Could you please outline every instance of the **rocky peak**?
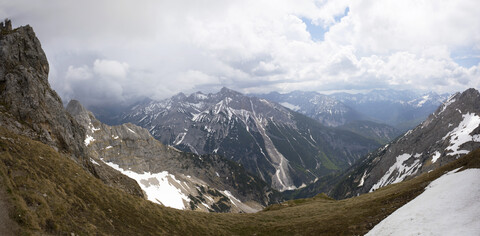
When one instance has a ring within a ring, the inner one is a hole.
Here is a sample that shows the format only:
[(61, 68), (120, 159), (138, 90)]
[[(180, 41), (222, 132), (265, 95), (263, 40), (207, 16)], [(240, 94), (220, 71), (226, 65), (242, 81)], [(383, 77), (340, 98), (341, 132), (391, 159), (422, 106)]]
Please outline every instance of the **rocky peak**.
[(50, 145), (58, 150), (72, 154), (77, 157), (83, 156), (83, 151), (82, 142), (85, 131), (65, 112), (60, 98), (55, 91), (51, 89), (48, 80), (49, 65), (45, 54), (32, 28), (28, 25), (11, 30), (6, 30), (11, 23), (6, 22), (0, 35), (0, 104), (1, 108), (13, 116), (14, 120), (19, 120), (23, 122), (21, 125), (14, 122), (7, 116), (3, 116), (2, 123), (21, 134), (26, 135)]
[(468, 89), (462, 93), (459, 99), (466, 101), (472, 102), (477, 105), (480, 105), (478, 102), (478, 97), (479, 99), (480, 95), (479, 91), (473, 88), (470, 88)]
[(187, 96), (183, 93), (181, 92), (177, 94), (171, 97), (173, 98), (170, 98), (174, 101), (180, 101), (185, 99), (186, 97)]
[(89, 127), (87, 126), (91, 123), (90, 114), (90, 113), (79, 101), (75, 100), (71, 100), (68, 104), (66, 108), (66, 111), (72, 115), (73, 116), (74, 116), (78, 123), (84, 127)]
[(223, 98), (227, 97), (231, 97), (242, 96), (242, 94), (241, 93), (230, 89), (226, 87), (224, 87), (219, 91), (218, 95), (219, 95)]
[(0, 32), (5, 33), (9, 33), (7, 32), (12, 31), (12, 27), (11, 20), (9, 19), (5, 19), (4, 22), (0, 22)]
[[(87, 129), (76, 121), (64, 108), (61, 99), (48, 83), (48, 74), (49, 68), (46, 56), (32, 28), (28, 25), (11, 30), (8, 29), (10, 22), (1, 28), (0, 41), (0, 126), (13, 132), (41, 142), (70, 157), (95, 176), (99, 178), (107, 184), (124, 190), (139, 197), (144, 195), (135, 181), (107, 166), (99, 168), (92, 164), (91, 157), (84, 144)], [(77, 101), (70, 103), (70, 109), (79, 113), (85, 113), (84, 109)]]

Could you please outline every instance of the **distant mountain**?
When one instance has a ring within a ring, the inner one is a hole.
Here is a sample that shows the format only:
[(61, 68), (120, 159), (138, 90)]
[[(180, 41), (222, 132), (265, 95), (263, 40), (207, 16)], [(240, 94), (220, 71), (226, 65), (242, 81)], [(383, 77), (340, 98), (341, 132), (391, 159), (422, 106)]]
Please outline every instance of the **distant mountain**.
[(464, 92), (455, 94), (450, 97), (432, 114), (423, 122), (414, 129), (409, 131), (402, 137), (371, 154), (363, 161), (359, 163), (337, 187), (332, 194), (339, 197), (348, 197), (373, 191), (389, 184), (396, 183), (433, 170), (462, 156), (480, 147), (480, 93), (474, 89), (469, 89)]
[(375, 90), (364, 94), (335, 93), (328, 96), (338, 100), (359, 112), (365, 116), (373, 119), (374, 121), (391, 125), (400, 130), (405, 131), (414, 127), (425, 119), (433, 112), (448, 98), (448, 94), (443, 94), (439, 95), (433, 92), (424, 94), (420, 94), (410, 91), (402, 90)]
[(368, 118), (341, 102), (331, 97), (316, 92), (294, 91), (286, 94), (281, 94), (277, 92), (273, 92), (266, 94), (254, 94), (250, 95), (278, 103), (285, 107), (303, 114), (318, 121), (324, 125), (333, 127), (340, 126), (355, 120), (364, 120)]
[(92, 163), (98, 166), (109, 166), (136, 180), (145, 193), (149, 200), (164, 205), (180, 209), (187, 209), (204, 211), (227, 212), (255, 212), (260, 210), (268, 204), (278, 201), (275, 197), (275, 191), (268, 187), (265, 182), (256, 177), (249, 174), (241, 165), (216, 155), (198, 155), (181, 152), (174, 148), (166, 146), (152, 137), (146, 129), (130, 124), (125, 124), (117, 126), (110, 126), (103, 124), (99, 121), (77, 101), (73, 100), (68, 103), (67, 110), (86, 130), (86, 134), (84, 143), (90, 154)]
[(169, 99), (158, 101), (150, 101), (136, 106), (122, 116), (121, 123), (130, 122), (146, 128), (157, 139), (165, 144), (170, 145), (182, 150), (199, 154), (216, 153), (242, 164), (249, 171), (259, 176), (273, 187), (279, 190), (293, 189), (307, 184), (324, 175), (347, 167), (374, 148), (378, 147), (379, 143), (349, 131), (325, 127), (312, 119), (288, 109), (278, 104), (259, 98), (246, 96), (224, 87), (220, 92), (213, 94), (194, 93), (188, 96), (181, 93)]
[(393, 140), (402, 133), (401, 131), (391, 126), (370, 121), (364, 120), (355, 120), (357, 121), (352, 121), (344, 125), (337, 127), (339, 128), (348, 130), (363, 136), (374, 140), (382, 144), (385, 144)]

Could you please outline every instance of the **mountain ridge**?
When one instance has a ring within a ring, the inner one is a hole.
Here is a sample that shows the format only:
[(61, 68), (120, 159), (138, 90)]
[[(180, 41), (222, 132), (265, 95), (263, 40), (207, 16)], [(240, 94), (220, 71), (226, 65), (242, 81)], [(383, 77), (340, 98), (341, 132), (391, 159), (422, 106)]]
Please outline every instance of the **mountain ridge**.
[[(352, 163), (374, 147), (380, 145), (376, 142), (349, 131), (332, 129), (321, 125), (305, 116), (287, 109), (280, 105), (261, 98), (249, 97), (230, 89), (224, 87), (217, 93), (204, 94), (200, 92), (193, 93), (189, 95), (179, 94), (169, 99), (158, 101), (153, 101), (135, 106), (122, 116), (122, 122), (130, 122), (148, 129), (153, 136), (165, 144), (170, 145), (182, 150), (200, 154), (211, 153), (219, 154), (240, 163), (249, 171), (256, 174), (275, 188), (281, 190), (296, 188), (313, 181), (321, 175), (344, 168)], [(334, 145), (337, 141), (345, 144), (345, 146)], [(351, 143), (343, 141), (349, 139)]]
[(414, 129), (409, 131), (394, 141), (372, 153), (363, 161), (359, 163), (359, 167), (351, 172), (349, 177), (344, 180), (334, 191), (334, 195), (346, 197), (373, 191), (381, 187), (407, 179), (432, 170), (452, 161), (480, 147), (480, 93), (472, 88), (466, 90), (462, 93), (453, 94), (433, 113), (423, 122)]

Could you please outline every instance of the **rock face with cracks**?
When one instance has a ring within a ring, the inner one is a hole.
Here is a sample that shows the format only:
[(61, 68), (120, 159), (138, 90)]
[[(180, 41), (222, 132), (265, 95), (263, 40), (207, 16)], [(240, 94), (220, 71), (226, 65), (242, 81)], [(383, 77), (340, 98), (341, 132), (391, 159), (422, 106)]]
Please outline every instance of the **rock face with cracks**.
[(81, 125), (65, 111), (60, 98), (50, 86), (48, 80), (49, 65), (45, 54), (32, 28), (28, 25), (14, 29), (7, 27), (2, 27), (0, 34), (0, 125), (14, 132), (31, 138), (51, 146), (56, 150), (69, 156), (80, 165), (109, 185), (122, 189), (129, 193), (143, 197), (143, 193), (136, 182), (110, 167), (98, 167), (92, 164), (84, 145), (85, 128)]

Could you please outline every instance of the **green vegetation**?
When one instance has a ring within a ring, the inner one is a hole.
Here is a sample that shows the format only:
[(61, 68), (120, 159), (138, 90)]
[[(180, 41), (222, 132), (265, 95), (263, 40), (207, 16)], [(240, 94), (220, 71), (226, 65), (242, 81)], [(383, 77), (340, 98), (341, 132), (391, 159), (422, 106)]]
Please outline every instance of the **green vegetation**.
[(320, 150), (318, 155), (320, 160), (321, 160), (321, 164), (326, 168), (332, 170), (339, 170), (340, 168), (335, 165), (322, 151), (321, 152)]
[(20, 235), (41, 234), (115, 235), (276, 235), (293, 235), (297, 234), (318, 235), (354, 235), (363, 234), (395, 210), (422, 192), (429, 183), (447, 171), (463, 166), (470, 168), (480, 168), (480, 150), (479, 150), (437, 170), (405, 182), (388, 186), (371, 193), (339, 201), (334, 200), (325, 195), (318, 195), (314, 198), (293, 200), (270, 206), (263, 211), (255, 214), (207, 213), (176, 210), (158, 205), (107, 186), (84, 170), (71, 159), (55, 151), (50, 147), (22, 136), (15, 135), (0, 127), (0, 186), (5, 190), (11, 209), (10, 216), (21, 228)]

